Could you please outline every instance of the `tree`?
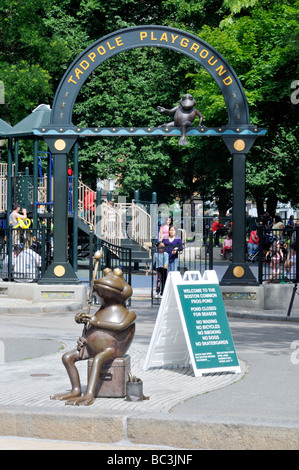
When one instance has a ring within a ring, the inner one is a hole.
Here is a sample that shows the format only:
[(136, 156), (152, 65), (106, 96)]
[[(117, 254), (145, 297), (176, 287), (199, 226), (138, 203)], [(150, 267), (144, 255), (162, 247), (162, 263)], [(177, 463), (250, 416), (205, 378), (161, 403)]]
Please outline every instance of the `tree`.
[[(294, 204), (298, 204), (298, 191), (294, 191), (298, 178), (298, 121), (295, 108), (290, 99), (290, 84), (298, 74), (298, 62), (296, 58), (296, 45), (298, 41), (298, 1), (287, 1), (283, 2), (273, 1), (247, 1), (227, 0), (226, 4), (233, 8), (228, 21), (223, 21), (220, 28), (212, 28), (205, 26), (202, 31), (201, 36), (223, 54), (237, 72), (245, 91), (249, 106), (252, 124), (268, 128), (267, 136), (257, 141), (247, 158), (247, 197), (256, 200), (260, 211), (263, 211), (263, 204), (266, 199), (271, 214), (275, 212), (277, 200), (286, 201), (291, 199)], [(194, 77), (194, 94), (206, 109), (207, 118), (216, 125), (218, 119), (225, 111), (222, 98), (203, 70)]]
[(2, 0), (0, 10), (0, 48), (1, 52), (0, 65), (0, 79), (5, 85), (5, 105), (0, 107), (1, 118), (14, 125), (29, 114), (38, 104), (51, 102), (54, 89), (52, 77), (56, 75), (61, 66), (69, 60), (66, 44), (56, 33), (51, 31), (47, 25), (47, 19), (51, 6), (51, 1), (39, 0), (24, 0), (12, 2), (7, 0)]
[[(276, 198), (298, 204), (298, 127), (295, 104), (290, 101), (292, 81), (298, 78), (297, 52), (298, 32), (298, 0), (200, 0), (146, 0), (142, 2), (135, 0), (62, 0), (58, 3), (53, 0), (21, 0), (17, 2), (3, 0), (0, 9), (0, 80), (4, 82), (6, 92), (5, 106), (0, 105), (0, 117), (15, 125), (42, 102), (51, 103), (56, 89), (66, 69), (79, 53), (96, 40), (118, 29), (141, 24), (160, 24), (175, 27), (198, 35), (218, 50), (233, 66), (245, 90), (253, 124), (268, 129), (267, 137), (257, 140), (247, 159), (247, 195), (262, 207), (265, 199), (274, 212)], [(142, 48), (121, 53), (101, 65), (92, 75), (82, 88), (74, 109), (74, 122), (81, 126), (157, 126), (166, 121), (156, 110), (157, 105), (172, 106), (177, 104), (182, 94), (188, 92), (194, 94), (198, 108), (204, 116), (204, 125), (213, 127), (227, 122), (227, 110), (221, 93), (211, 76), (198, 64), (185, 56), (171, 51), (152, 48)], [(199, 192), (206, 199), (215, 197), (222, 212), (231, 206), (231, 156), (220, 139), (188, 137), (189, 147), (179, 147), (177, 138), (107, 138), (95, 141), (80, 139), (80, 170), (85, 181), (94, 185), (97, 177), (103, 178), (110, 176), (119, 178), (121, 192), (128, 196), (136, 189), (143, 191), (156, 191), (161, 201), (171, 201), (178, 196), (181, 201), (188, 201), (194, 192)], [(27, 163), (33, 157), (24, 145), (21, 150)]]
[[(182, 63), (180, 54), (156, 48), (142, 48), (121, 53), (102, 64), (82, 88), (74, 109), (74, 121), (78, 126), (139, 127), (155, 127), (165, 122), (166, 117), (157, 112), (157, 105), (173, 107), (190, 86), (191, 80), (185, 78), (186, 65), (192, 71), (196, 70), (192, 60)], [(158, 138), (153, 137), (135, 138), (129, 139), (115, 138), (98, 140), (88, 151), (88, 155), (97, 155), (96, 167), (101, 178), (113, 175), (120, 178), (121, 192), (128, 195), (136, 189), (143, 191), (159, 188), (158, 193), (164, 202), (171, 200), (178, 194), (181, 196), (185, 189), (178, 176), (185, 176), (181, 157), (184, 153), (178, 144), (178, 139)], [(84, 161), (82, 157), (81, 163), (85, 175), (91, 178), (95, 167), (90, 171), (89, 159)], [(86, 157), (87, 143), (81, 154)], [(122, 163), (119, 169), (120, 159)]]

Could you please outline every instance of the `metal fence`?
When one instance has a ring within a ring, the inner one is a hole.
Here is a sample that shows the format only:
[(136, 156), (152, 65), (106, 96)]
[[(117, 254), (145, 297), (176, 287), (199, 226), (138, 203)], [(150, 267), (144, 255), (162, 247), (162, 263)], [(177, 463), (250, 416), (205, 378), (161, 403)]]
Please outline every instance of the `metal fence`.
[[(262, 226), (258, 226), (259, 243), (256, 249), (250, 255), (247, 251), (247, 263), (256, 263), (258, 267), (258, 280), (259, 284), (268, 283), (283, 283), (290, 282), (297, 283), (299, 275), (299, 260), (297, 255), (299, 248), (299, 226), (293, 229), (285, 228), (278, 230), (267, 230)], [(178, 264), (176, 268), (181, 274), (189, 270), (200, 271), (202, 274), (205, 269), (213, 269), (214, 264), (213, 255), (214, 236), (208, 225), (205, 232), (205, 244), (201, 247), (192, 247), (192, 244), (186, 243), (181, 244), (182, 250), (178, 255)], [(161, 250), (157, 247), (152, 249), (152, 265), (150, 270), (151, 274), (151, 298), (152, 304), (158, 302), (163, 293), (164, 286), (169, 269), (164, 266), (162, 253), (167, 249)], [(231, 261), (231, 257), (226, 258), (223, 256), (221, 263), (226, 262), (228, 265)]]
[(38, 229), (32, 229), (12, 228), (12, 226), (5, 228), (0, 228), (0, 262), (1, 278), (5, 281), (28, 282), (35, 282), (42, 278), (51, 261), (52, 254), (51, 235), (44, 225)]
[[(0, 274), (3, 281), (30, 282), (37, 282), (41, 279), (52, 260), (53, 250), (51, 232), (44, 223), (41, 228), (33, 229), (12, 228), (12, 226), (5, 228), (0, 228)], [(99, 264), (98, 277), (103, 277), (103, 270), (107, 267), (112, 269), (119, 267), (122, 271), (127, 282), (131, 285), (131, 249), (112, 244), (104, 240), (99, 239), (91, 231), (89, 239), (89, 277), (91, 281), (93, 273), (93, 256), (96, 251), (102, 249), (103, 255)]]
[[(0, 271), (2, 279), (6, 281), (27, 282), (36, 282), (42, 278), (52, 259), (52, 242), (50, 230), (43, 224), (40, 229), (26, 229), (9, 227), (0, 229)], [(293, 229), (285, 228), (278, 230), (267, 230), (263, 226), (258, 227), (259, 243), (257, 250), (248, 259), (248, 263), (258, 263), (258, 284), (271, 283), (298, 282), (299, 260), (297, 255), (299, 247), (299, 226)], [(131, 248), (117, 245), (97, 237), (91, 231), (89, 241), (89, 277), (92, 278), (93, 268), (93, 256), (96, 250), (102, 249), (103, 253), (99, 266), (98, 277), (103, 276), (103, 270), (107, 267), (113, 269), (117, 267), (121, 268), (124, 276), (128, 283), (131, 284), (132, 266)], [(213, 240), (211, 231), (208, 232), (205, 246), (192, 246), (192, 243), (182, 243), (182, 249), (178, 255), (176, 269), (183, 273), (188, 270), (193, 270), (202, 272), (207, 269), (213, 269)], [(152, 281), (152, 302), (161, 289), (161, 284), (164, 280), (159, 274), (157, 269), (151, 269)], [(152, 262), (155, 254), (159, 254), (158, 248), (154, 247), (152, 251)]]
[[(120, 246), (99, 238), (95, 236), (93, 231), (91, 231), (89, 237), (89, 280), (90, 284), (93, 274), (94, 260), (93, 258), (95, 251), (102, 250), (102, 256), (100, 260), (97, 273), (96, 278), (100, 278), (104, 276), (104, 270), (109, 267), (112, 271), (116, 268), (121, 268), (123, 276), (128, 284), (131, 285), (132, 266), (131, 253), (131, 248)], [(93, 302), (95, 305), (100, 304), (100, 300), (94, 292), (93, 297)], [(129, 299), (127, 303), (131, 306), (131, 299)]]
[(103, 277), (103, 272), (105, 268), (115, 269), (116, 268), (121, 268), (124, 277), (129, 284), (131, 284), (132, 267), (131, 252), (131, 248), (113, 244), (103, 239), (97, 238), (91, 230), (89, 237), (89, 278), (91, 282), (93, 271), (93, 264), (94, 266), (93, 257), (95, 252), (102, 249), (102, 256), (100, 260), (97, 276), (97, 278)]
[(266, 283), (271, 283), (298, 282), (299, 270), (299, 261), (297, 256), (299, 245), (299, 225), (294, 229), (285, 228), (277, 230), (269, 230), (262, 227), (258, 227), (259, 243), (258, 248), (254, 254), (254, 259), (250, 262), (258, 262), (258, 280), (259, 284)]

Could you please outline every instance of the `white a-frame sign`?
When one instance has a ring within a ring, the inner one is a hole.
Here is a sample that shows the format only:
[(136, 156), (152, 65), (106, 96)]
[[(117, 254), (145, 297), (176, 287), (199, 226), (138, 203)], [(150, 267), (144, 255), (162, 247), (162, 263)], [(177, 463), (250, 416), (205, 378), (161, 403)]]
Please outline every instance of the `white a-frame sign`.
[(195, 376), (200, 376), (205, 373), (230, 371), (237, 373), (241, 372), (226, 314), (217, 276), (215, 271), (205, 271), (203, 278), (199, 271), (187, 271), (182, 278), (179, 272), (169, 272), (153, 333), (143, 368), (145, 370), (154, 367), (170, 366), (179, 367), (188, 367), (191, 361)]

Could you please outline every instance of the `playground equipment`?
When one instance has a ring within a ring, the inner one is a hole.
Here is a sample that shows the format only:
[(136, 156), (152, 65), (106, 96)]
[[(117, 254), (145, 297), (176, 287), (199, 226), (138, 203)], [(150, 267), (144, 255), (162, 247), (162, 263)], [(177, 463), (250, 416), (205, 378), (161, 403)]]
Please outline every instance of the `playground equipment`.
[[(151, 218), (142, 205), (138, 205), (139, 199), (130, 203), (115, 202), (113, 206), (109, 204), (112, 198), (111, 194), (107, 193), (107, 200), (103, 201), (101, 191), (94, 191), (73, 174), (67, 177), (67, 190), (69, 229), (71, 234), (70, 241), (72, 246), (71, 255), (72, 266), (77, 270), (79, 253), (78, 244), (78, 230), (83, 231), (88, 237), (91, 231), (100, 238), (118, 246), (122, 245), (123, 240), (128, 239), (128, 231), (134, 243), (133, 249), (137, 250), (135, 262), (148, 259), (150, 255), (148, 242), (151, 238)], [(38, 173), (37, 179), (30, 173), (28, 168), (16, 175), (15, 170), (18, 165), (15, 161), (12, 165), (10, 173), (8, 169), (8, 163), (0, 163), (0, 216), (2, 220), (2, 226), (7, 226), (7, 220), (10, 212), (8, 208), (8, 188), (11, 186), (11, 201), (17, 201), (28, 210), (29, 218), (19, 223), (18, 227), (26, 229), (40, 227), (43, 221), (50, 230), (53, 222), (53, 188), (54, 184), (53, 169), (53, 159), (50, 152), (38, 151), (36, 155), (38, 163), (36, 168)], [(12, 176), (10, 178), (11, 185), (9, 183), (9, 172)], [(91, 202), (90, 208), (86, 201)], [(37, 200), (33, 199), (36, 194)]]

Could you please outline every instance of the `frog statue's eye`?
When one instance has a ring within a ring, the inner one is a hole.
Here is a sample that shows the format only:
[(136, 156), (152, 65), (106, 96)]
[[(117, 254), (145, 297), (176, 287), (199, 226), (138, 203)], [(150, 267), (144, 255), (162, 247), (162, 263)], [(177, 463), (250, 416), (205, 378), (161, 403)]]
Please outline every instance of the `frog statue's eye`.
[(105, 268), (103, 271), (104, 276), (105, 276), (109, 275), (112, 271), (110, 268)]
[(120, 277), (122, 276), (122, 270), (119, 268), (115, 268), (113, 271), (114, 274)]

